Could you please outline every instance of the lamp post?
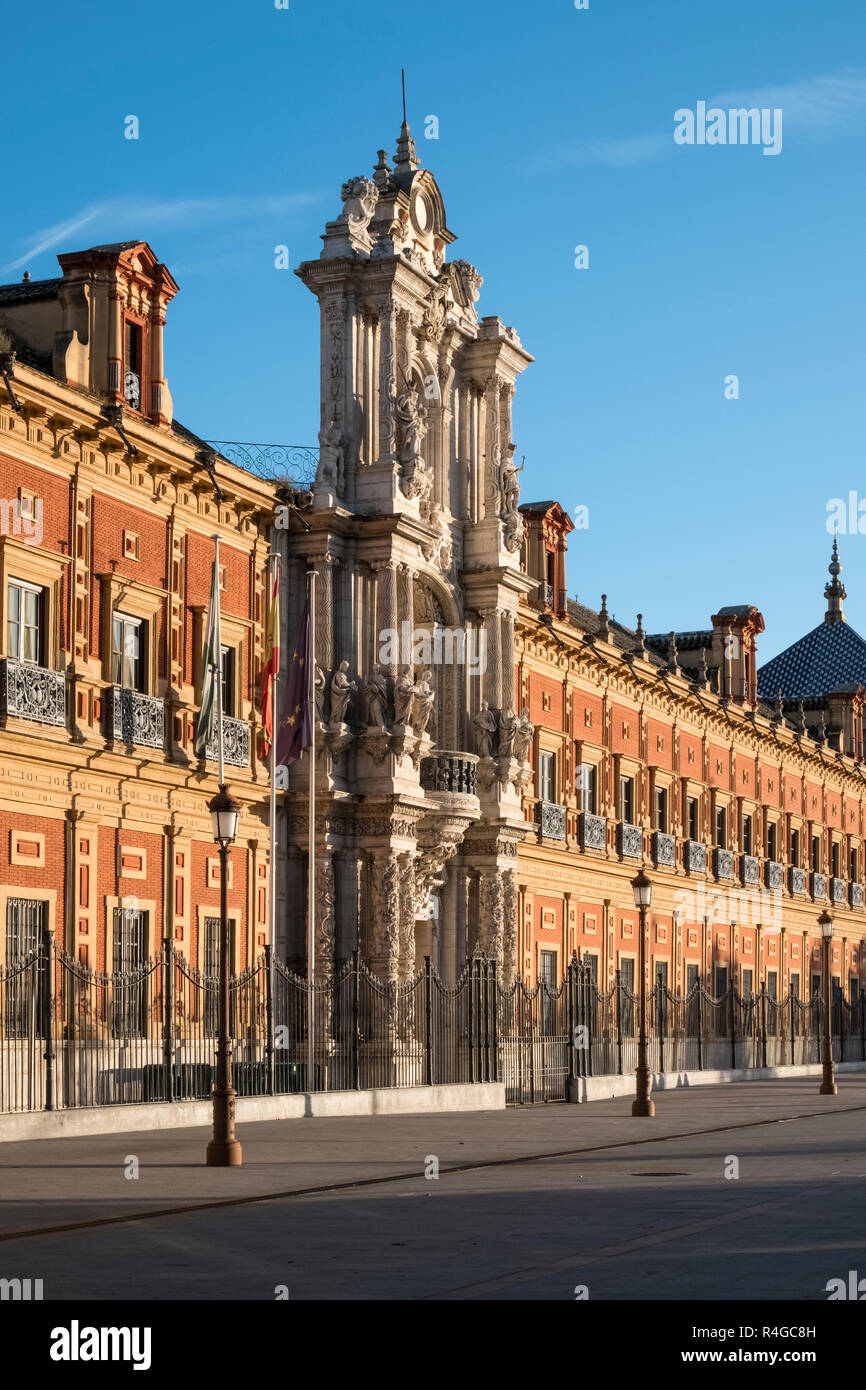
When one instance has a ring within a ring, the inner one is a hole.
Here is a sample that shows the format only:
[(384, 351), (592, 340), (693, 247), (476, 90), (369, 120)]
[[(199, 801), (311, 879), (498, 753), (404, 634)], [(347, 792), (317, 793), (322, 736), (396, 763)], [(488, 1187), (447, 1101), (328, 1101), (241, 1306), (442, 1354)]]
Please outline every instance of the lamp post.
[(229, 928), (227, 906), (228, 854), (237, 834), (240, 805), (230, 794), (223, 782), (209, 806), (212, 818), (214, 838), (219, 847), (220, 867), (220, 928), (218, 1029), (215, 1084), (213, 1094), (213, 1138), (207, 1148), (207, 1166), (240, 1166), (242, 1162), (242, 1149), (234, 1134), (235, 1106), (236, 1093), (232, 1085), (229, 998)]
[(636, 1093), (631, 1115), (641, 1117), (653, 1117), (655, 1112), (654, 1104), (650, 1097), (650, 1077), (647, 1061), (646, 1002), (646, 914), (651, 902), (652, 890), (651, 881), (642, 868), (632, 882), (635, 904), (639, 911), (640, 919), (639, 966), (640, 986), (640, 1012), (636, 1077)]
[(831, 1017), (830, 943), (833, 935), (833, 919), (825, 909), (818, 919), (823, 941), (824, 986), (823, 1068), (822, 1082), (819, 1088), (819, 1095), (836, 1095), (838, 1090), (835, 1080), (832, 1052)]

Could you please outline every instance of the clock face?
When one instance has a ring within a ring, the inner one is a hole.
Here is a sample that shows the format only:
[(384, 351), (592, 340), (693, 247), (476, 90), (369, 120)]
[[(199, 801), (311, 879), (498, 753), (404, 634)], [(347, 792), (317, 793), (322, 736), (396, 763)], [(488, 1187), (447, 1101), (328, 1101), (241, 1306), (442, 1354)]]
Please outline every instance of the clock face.
[(430, 206), (426, 198), (421, 192), (417, 192), (414, 196), (412, 203), (412, 218), (417, 230), (422, 233), (427, 232), (432, 224), (432, 216)]
[(138, 375), (133, 372), (129, 371), (125, 373), (124, 388), (124, 396), (128, 404), (134, 409), (138, 409), (140, 404), (140, 381)]

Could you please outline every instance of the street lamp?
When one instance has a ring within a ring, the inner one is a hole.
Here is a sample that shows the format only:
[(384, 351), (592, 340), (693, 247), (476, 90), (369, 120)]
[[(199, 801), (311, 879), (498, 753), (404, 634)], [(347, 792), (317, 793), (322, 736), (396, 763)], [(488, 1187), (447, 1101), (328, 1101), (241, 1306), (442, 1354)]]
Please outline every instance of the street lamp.
[(651, 902), (652, 890), (651, 881), (642, 868), (632, 882), (635, 903), (640, 915), (639, 971), (640, 983), (640, 1012), (636, 1077), (636, 1094), (632, 1109), (632, 1116), (653, 1117), (656, 1109), (650, 1097), (650, 1079), (647, 1060), (646, 1005), (646, 970), (645, 966), (646, 944), (646, 914)]
[(218, 793), (208, 805), (212, 818), (214, 840), (219, 846), (220, 868), (220, 929), (218, 1030), (216, 1064), (216, 1081), (213, 1093), (213, 1138), (207, 1148), (206, 1166), (240, 1166), (242, 1162), (242, 1149), (234, 1134), (235, 1106), (236, 1093), (232, 1085), (229, 997), (229, 928), (227, 906), (228, 857), (230, 847), (236, 838), (240, 809), (240, 804), (232, 798), (225, 784), (221, 784)]
[(835, 1080), (832, 1051), (831, 1018), (830, 944), (833, 934), (833, 919), (825, 909), (818, 919), (823, 939), (824, 985), (823, 1071), (822, 1083), (819, 1088), (819, 1095), (836, 1095), (838, 1090)]

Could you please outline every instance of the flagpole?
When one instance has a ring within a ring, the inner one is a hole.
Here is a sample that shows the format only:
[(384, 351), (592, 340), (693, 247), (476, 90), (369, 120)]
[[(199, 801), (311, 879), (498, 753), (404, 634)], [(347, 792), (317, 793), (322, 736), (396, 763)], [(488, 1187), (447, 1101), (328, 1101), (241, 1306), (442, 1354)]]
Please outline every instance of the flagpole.
[(308, 675), (308, 704), (312, 727), (312, 735), (309, 754), (308, 857), (308, 913), (307, 936), (308, 1008), (308, 1067), (307, 1090), (312, 1092), (314, 1080), (314, 1045), (315, 1011), (314, 987), (315, 971), (315, 767), (316, 733), (315, 682), (316, 663), (315, 640), (316, 604), (316, 587), (317, 571), (309, 569), (310, 589), (310, 637), (309, 641), (310, 661)]
[[(279, 667), (271, 672), (271, 730), (270, 753), (270, 835), (269, 858), (270, 885), (269, 904), (269, 989), (271, 1001), (271, 1036), (268, 1040), (272, 1070), (274, 1063), (274, 1034), (275, 998), (274, 994), (275, 974), (274, 966), (276, 931), (276, 853), (277, 847), (276, 824), (276, 749), (279, 726), (278, 711), (278, 693)], [(280, 593), (281, 556), (273, 551), (270, 556), (270, 603), (274, 605), (274, 594)], [(282, 642), (279, 629), (276, 634), (276, 643)], [(268, 1079), (273, 1083), (273, 1075)], [(267, 619), (270, 625), (270, 613)]]

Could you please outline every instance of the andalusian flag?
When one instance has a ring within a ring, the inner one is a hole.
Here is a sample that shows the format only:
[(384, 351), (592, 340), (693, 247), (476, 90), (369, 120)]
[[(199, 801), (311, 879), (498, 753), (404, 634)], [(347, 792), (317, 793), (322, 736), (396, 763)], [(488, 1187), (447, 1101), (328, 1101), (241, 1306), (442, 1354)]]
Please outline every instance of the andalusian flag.
[(303, 611), (288, 673), (283, 717), (279, 722), (276, 762), (278, 766), (287, 766), (299, 759), (303, 750), (311, 747), (313, 742), (312, 714), (310, 700), (310, 674), (313, 664), (313, 654), (310, 603), (308, 598)]
[(261, 706), (264, 731), (264, 745), (266, 754), (269, 753), (273, 737), (275, 700), (280, 667), (279, 604), (279, 569), (275, 564), (273, 576), (271, 599), (269, 608), (265, 640), (265, 663), (262, 670), (261, 685)]
[(213, 741), (217, 717), (218, 685), (221, 676), (220, 643), (219, 567), (217, 550), (213, 565), (211, 591), (208, 610), (202, 661), (201, 696), (201, 707), (196, 726), (194, 749), (197, 757), (205, 757), (208, 743)]

